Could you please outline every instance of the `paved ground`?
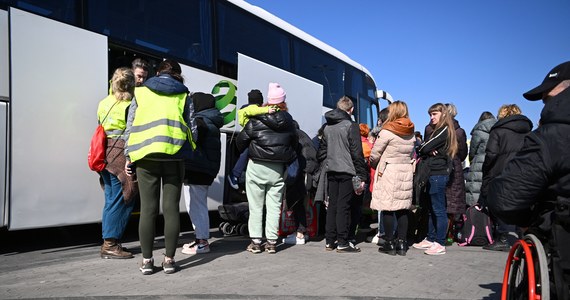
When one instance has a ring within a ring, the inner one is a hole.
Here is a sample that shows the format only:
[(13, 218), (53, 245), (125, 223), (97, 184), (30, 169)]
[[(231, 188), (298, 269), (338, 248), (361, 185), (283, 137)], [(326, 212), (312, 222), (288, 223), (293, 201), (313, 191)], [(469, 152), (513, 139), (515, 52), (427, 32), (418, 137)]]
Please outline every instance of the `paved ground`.
[[(316, 239), (305, 245), (280, 245), (276, 255), (264, 253), (254, 255), (245, 251), (249, 241), (242, 237), (224, 237), (212, 228), (211, 253), (192, 256), (183, 255), (178, 248), (176, 256), (180, 271), (167, 276), (159, 268), (163, 250), (162, 236), (158, 238), (155, 249), (156, 273), (145, 277), (137, 270), (141, 259), (140, 249), (136, 237), (135, 223), (124, 246), (134, 250), (136, 258), (127, 260), (102, 260), (98, 256), (100, 228), (96, 225), (67, 227), (56, 229), (19, 232), (0, 232), (0, 299), (53, 298), (112, 299), (188, 299), (192, 298), (239, 299), (320, 299), (499, 299), (502, 275), (507, 253), (486, 251), (478, 247), (448, 247), (448, 254), (436, 257), (425, 255), (422, 251), (411, 249), (405, 257), (380, 254), (374, 244), (360, 243), (363, 252), (352, 254), (324, 251), (324, 240)], [(180, 245), (193, 239), (193, 232), (185, 231), (181, 234)], [(186, 223), (184, 230), (190, 228)]]

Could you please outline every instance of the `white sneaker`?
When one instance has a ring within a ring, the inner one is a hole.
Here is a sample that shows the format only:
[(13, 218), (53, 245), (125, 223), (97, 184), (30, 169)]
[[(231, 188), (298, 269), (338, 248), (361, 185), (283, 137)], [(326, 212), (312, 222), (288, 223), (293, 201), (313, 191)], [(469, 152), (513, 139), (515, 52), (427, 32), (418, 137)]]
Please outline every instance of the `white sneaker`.
[(418, 243), (414, 243), (412, 246), (413, 248), (422, 250), (426, 250), (431, 248), (435, 243), (436, 242), (431, 242), (426, 239), (425, 239)]
[(297, 235), (297, 233), (296, 232), (289, 235), (285, 238), (283, 238), (283, 243), (288, 244), (298, 245), (302, 245), (306, 243), (306, 236), (305, 234), (302, 238), (298, 238)]
[[(210, 250), (209, 243), (205, 242), (207, 243), (195, 243), (183, 245), (183, 248), (181, 252), (184, 254), (191, 255), (198, 254), (202, 254), (210, 252)], [(184, 246), (189, 245), (188, 248)]]
[(446, 254), (446, 250), (445, 246), (443, 246), (436, 242), (434, 242), (432, 246), (424, 252), (425, 254), (430, 255), (441, 255)]
[(379, 240), (380, 237), (377, 235), (375, 235), (372, 240), (371, 243), (376, 244), (378, 244)]

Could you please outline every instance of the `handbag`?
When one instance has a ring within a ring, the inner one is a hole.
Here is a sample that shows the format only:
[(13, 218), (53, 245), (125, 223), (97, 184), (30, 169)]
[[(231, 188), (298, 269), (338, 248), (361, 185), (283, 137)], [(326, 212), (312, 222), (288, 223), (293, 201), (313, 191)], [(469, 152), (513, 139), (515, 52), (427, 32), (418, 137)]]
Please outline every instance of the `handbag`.
[(118, 101), (113, 104), (109, 110), (101, 123), (97, 126), (93, 135), (91, 139), (90, 146), (88, 153), (88, 165), (91, 170), (97, 172), (101, 172), (105, 168), (106, 164), (106, 158), (107, 138), (104, 127), (102, 125), (106, 119), (112, 109), (118, 102)]

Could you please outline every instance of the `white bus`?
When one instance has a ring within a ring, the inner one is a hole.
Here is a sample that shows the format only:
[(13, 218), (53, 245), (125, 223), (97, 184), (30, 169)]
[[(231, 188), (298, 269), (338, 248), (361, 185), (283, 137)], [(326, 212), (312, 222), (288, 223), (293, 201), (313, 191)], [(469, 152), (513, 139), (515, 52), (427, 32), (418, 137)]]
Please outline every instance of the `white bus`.
[(356, 104), (356, 121), (373, 125), (379, 109), (379, 92), (371, 75), (366, 69), (340, 52), (260, 8), (239, 0), (141, 0), (133, 1), (87, 0), (0, 0), (0, 227), (16, 230), (100, 222), (104, 196), (98, 182), (98, 175), (87, 168), (86, 158), (90, 137), (96, 125), (96, 109), (99, 101), (107, 95), (110, 75), (117, 67), (128, 66), (135, 57), (143, 57), (154, 67), (164, 58), (174, 59), (182, 65), (186, 84), (190, 90), (214, 93), (217, 106), (226, 117), (222, 133), (223, 156), (221, 169), (210, 190), (209, 209), (214, 210), (221, 204), (243, 196), (231, 189), (225, 179), (237, 156), (233, 140), (240, 129), (235, 122), (236, 109), (247, 101), (247, 92), (255, 87), (265, 93), (269, 82), (280, 82), (288, 94), (287, 100), (292, 115), (307, 133), (314, 136), (323, 121), (323, 112), (331, 109), (342, 95), (348, 95)]

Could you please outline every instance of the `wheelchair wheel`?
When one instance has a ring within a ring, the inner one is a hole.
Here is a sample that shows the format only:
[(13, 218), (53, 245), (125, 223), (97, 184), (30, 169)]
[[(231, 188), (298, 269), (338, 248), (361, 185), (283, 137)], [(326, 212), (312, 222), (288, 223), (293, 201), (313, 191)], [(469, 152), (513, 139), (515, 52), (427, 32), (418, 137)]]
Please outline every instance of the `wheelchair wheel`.
[(533, 234), (525, 235), (524, 239), (527, 243), (531, 244), (535, 251), (533, 251), (533, 260), (535, 264), (535, 271), (537, 290), (537, 294), (541, 296), (540, 299), (544, 299), (548, 300), (550, 296), (550, 285), (549, 270), (547, 256), (546, 252), (540, 240)]
[(535, 236), (527, 235), (524, 239), (518, 240), (512, 247), (508, 257), (503, 280), (502, 293), (502, 299), (549, 299), (548, 265), (546, 259), (546, 255), (541, 243)]

